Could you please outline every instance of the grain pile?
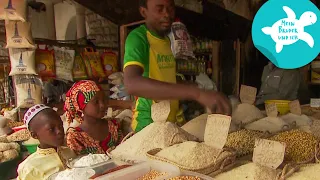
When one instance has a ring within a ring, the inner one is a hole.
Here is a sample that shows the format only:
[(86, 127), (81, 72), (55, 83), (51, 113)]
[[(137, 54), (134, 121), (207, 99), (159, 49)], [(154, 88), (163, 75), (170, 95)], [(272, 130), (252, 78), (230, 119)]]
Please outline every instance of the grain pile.
[(229, 134), (225, 146), (226, 147), (234, 149), (236, 152), (238, 157), (241, 156), (247, 155), (253, 153), (254, 146), (255, 142), (255, 138), (261, 138), (264, 134), (264, 133), (256, 131), (248, 130), (245, 129)]
[(207, 145), (203, 143), (189, 141), (186, 142), (174, 145), (170, 147), (164, 149), (157, 153), (156, 156), (164, 158), (170, 161), (190, 169), (199, 169), (206, 168), (210, 166), (215, 166), (215, 163), (221, 162), (222, 161), (229, 156), (232, 156), (232, 153), (227, 151), (221, 152), (221, 150), (216, 149)]
[(232, 121), (236, 124), (247, 124), (252, 122), (256, 120), (264, 118), (264, 116), (260, 110), (256, 107), (253, 105), (244, 103), (239, 105), (238, 105), (235, 111), (233, 112), (232, 117)]
[(292, 130), (290, 131), (284, 132), (274, 136), (269, 139), (272, 140), (282, 142), (284, 142), (286, 145), (285, 160), (297, 162), (303, 162), (309, 160), (314, 156), (315, 152), (315, 147), (318, 143), (317, 139), (312, 134), (304, 132), (300, 130)]
[(106, 154), (91, 154), (87, 155), (83, 157), (82, 157), (74, 163), (74, 167), (87, 167), (104, 162), (105, 162), (110, 159), (109, 158)]
[(245, 126), (245, 129), (259, 131), (263, 132), (267, 131), (271, 133), (275, 133), (281, 131), (286, 127), (288, 128), (289, 126), (289, 124), (285, 122), (285, 121), (280, 118), (276, 117), (267, 117), (265, 118), (264, 118), (249, 124)]
[(23, 122), (19, 122), (11, 120), (9, 120), (7, 124), (8, 127), (12, 128), (24, 125), (24, 123)]
[(69, 169), (59, 172), (55, 178), (53, 179), (56, 180), (87, 180), (96, 173), (95, 172), (95, 171), (91, 169), (76, 168), (74, 169)]
[(166, 123), (153, 123), (146, 127), (142, 130), (118, 146), (110, 153), (113, 158), (119, 159), (125, 161), (134, 161), (146, 158), (146, 153), (152, 149), (169, 147), (169, 146), (187, 141), (195, 141), (198, 139), (191, 135), (176, 125), (167, 121)]
[(309, 164), (302, 167), (301, 167), (299, 171), (294, 173), (294, 174), (287, 179), (288, 180), (315, 180), (319, 179), (319, 174), (320, 164)]
[(139, 178), (136, 180), (152, 180), (165, 175), (168, 173), (164, 172), (160, 172), (153, 170), (150, 171), (150, 172)]
[(300, 130), (311, 133), (311, 131), (312, 119), (305, 115), (301, 115), (301, 116), (290, 113), (283, 116), (281, 116), (281, 120), (282, 118), (286, 123), (291, 124), (296, 124), (296, 125)]
[(25, 141), (29, 139), (31, 136), (30, 132), (26, 129), (22, 129), (24, 130), (20, 130), (8, 136), (7, 137), (8, 141), (11, 142)]

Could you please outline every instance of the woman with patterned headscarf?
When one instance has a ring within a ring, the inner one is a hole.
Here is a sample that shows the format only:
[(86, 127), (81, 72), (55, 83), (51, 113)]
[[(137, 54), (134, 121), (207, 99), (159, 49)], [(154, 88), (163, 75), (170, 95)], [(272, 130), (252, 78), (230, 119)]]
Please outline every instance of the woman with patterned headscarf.
[(120, 127), (119, 123), (114, 119), (102, 119), (105, 115), (107, 107), (106, 102), (105, 96), (102, 90), (95, 82), (87, 80), (83, 80), (73, 85), (66, 95), (65, 108), (67, 120), (69, 124), (75, 120), (81, 124), (77, 127), (73, 128), (69, 128), (67, 132), (67, 145), (78, 154), (103, 154), (110, 150), (116, 146), (120, 143), (122, 138), (122, 134), (119, 129)]

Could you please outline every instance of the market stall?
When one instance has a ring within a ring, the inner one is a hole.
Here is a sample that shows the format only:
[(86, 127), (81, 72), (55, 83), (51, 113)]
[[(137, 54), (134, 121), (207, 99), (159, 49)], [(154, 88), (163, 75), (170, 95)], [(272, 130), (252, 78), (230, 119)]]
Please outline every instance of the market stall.
[[(16, 178), (17, 167), (24, 159), (35, 153), (40, 141), (31, 137), (31, 133), (23, 121), (23, 117), (29, 108), (44, 101), (44, 84), (56, 79), (71, 85), (80, 80), (89, 79), (98, 82), (108, 99), (106, 117), (119, 120), (124, 137), (119, 145), (110, 149), (103, 154), (88, 154), (70, 158), (62, 162), (64, 170), (51, 174), (49, 180), (64, 180), (111, 179), (115, 180), (132, 179), (145, 180), (156, 179), (180, 180), (243, 179), (272, 179), (276, 180), (317, 179), (315, 171), (319, 171), (320, 105), (319, 99), (311, 99), (310, 104), (301, 105), (299, 101), (270, 100), (265, 102), (265, 110), (258, 109), (254, 104), (258, 88), (241, 85), (242, 44), (250, 27), (250, 22), (209, 2), (198, 3), (196, 12), (177, 6), (177, 15), (180, 19), (177, 23), (182, 26), (186, 25), (193, 41), (191, 59), (177, 59), (177, 70), (182, 83), (191, 83), (204, 89), (218, 89), (232, 96), (232, 116), (227, 116), (205, 112), (202, 106), (193, 102), (184, 103), (188, 110), (183, 113), (192, 120), (182, 126), (168, 121), (170, 110), (170, 101), (160, 101), (152, 105), (151, 115), (153, 122), (137, 133), (133, 133), (131, 128), (133, 100), (126, 92), (123, 83), (122, 62), (124, 54), (124, 42), (131, 29), (144, 23), (138, 14), (136, 5), (109, 1), (76, 1), (120, 25), (119, 31), (120, 39), (119, 48), (92, 45), (91, 40), (62, 41), (33, 38), (26, 13), (27, 5), (22, 1), (9, 0), (7, 3), (0, 2), (0, 18), (8, 22), (0, 24), (0, 104), (2, 108), (0, 118), (0, 179)], [(64, 102), (63, 92), (59, 97), (59, 102), (52, 105), (62, 119), (65, 133), (69, 127), (75, 127), (80, 124), (68, 124), (63, 108)], [(127, 11), (116, 11), (117, 3), (132, 7)], [(108, 7), (108, 14), (100, 7)], [(315, 62), (312, 70), (318, 72)], [(207, 87), (203, 81), (210, 82)]]

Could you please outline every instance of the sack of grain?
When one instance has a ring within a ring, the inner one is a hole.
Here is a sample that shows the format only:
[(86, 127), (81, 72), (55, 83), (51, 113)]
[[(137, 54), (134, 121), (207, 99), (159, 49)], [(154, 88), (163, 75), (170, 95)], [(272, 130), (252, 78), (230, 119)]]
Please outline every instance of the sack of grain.
[(215, 180), (232, 180), (230, 179), (239, 180), (276, 180), (276, 177), (280, 170), (275, 170), (267, 168), (252, 162), (251, 162), (239, 166), (229, 171), (222, 173), (215, 177)]
[(288, 129), (290, 125), (280, 118), (276, 117), (267, 117), (265, 118), (264, 118), (249, 124), (245, 126), (245, 129), (258, 131), (265, 132), (267, 131), (273, 134), (274, 133), (276, 133), (286, 129), (287, 127)]
[[(193, 135), (198, 138), (200, 142), (204, 141), (204, 135), (205, 129), (207, 122), (208, 114), (203, 114), (191, 120), (181, 127), (183, 129), (189, 133)], [(230, 125), (229, 133), (235, 132), (235, 131), (239, 130), (237, 125), (235, 125), (232, 121)]]
[(10, 22), (6, 22), (6, 35), (7, 43), (6, 48), (35, 48), (31, 32), (31, 24), (28, 22), (8, 21)]
[(316, 137), (309, 133), (296, 129), (297, 130), (294, 130), (283, 132), (268, 139), (270, 139), (270, 140), (282, 142), (286, 144), (285, 160), (289, 161), (298, 162), (304, 162), (309, 160), (314, 157), (315, 153), (315, 148), (317, 144), (318, 146), (318, 141)]
[(244, 156), (253, 153), (255, 142), (255, 138), (260, 138), (264, 137), (265, 134), (261, 132), (243, 129), (242, 130), (235, 132), (232, 133), (228, 135), (226, 145), (225, 143), (225, 147), (233, 149), (236, 151), (238, 157)]
[(176, 125), (167, 121), (166, 123), (153, 123), (149, 125), (137, 133), (115, 148), (110, 154), (112, 158), (119, 159), (125, 161), (135, 161), (143, 159), (146, 159), (146, 153), (152, 149), (169, 147), (169, 146), (187, 141), (195, 141), (198, 139), (180, 128)]
[(23, 22), (27, 20), (27, 0), (1, 0), (0, 3), (0, 20), (4, 20), (19, 21), (23, 21)]
[(10, 54), (11, 70), (9, 75), (11, 76), (16, 75), (27, 74), (31, 74), (36, 75), (35, 58), (35, 50), (27, 49), (9, 49)]
[(75, 53), (75, 51), (73, 50), (68, 50), (64, 48), (54, 47), (55, 53), (55, 58), (56, 76), (57, 78), (62, 80), (73, 81), (73, 75), (72, 71), (74, 63)]
[(192, 42), (189, 34), (186, 27), (183, 23), (179, 22), (174, 22), (171, 27), (171, 32), (169, 35), (169, 36), (171, 43), (171, 49), (174, 55), (175, 59), (184, 59), (188, 60), (191, 59), (195, 59), (194, 52), (193, 54)]
[(256, 107), (255, 106), (250, 104), (243, 103), (239, 105), (238, 105), (235, 111), (233, 112), (232, 117), (232, 121), (236, 124), (243, 124), (245, 125), (253, 122), (257, 120), (261, 119), (265, 117), (261, 111)]
[(73, 71), (73, 77), (75, 80), (79, 80), (86, 79), (88, 78), (86, 70), (86, 67), (84, 62), (81, 56), (79, 55), (81, 54), (76, 53), (74, 62)]
[(235, 158), (235, 154), (232, 152), (216, 149), (203, 143), (200, 143), (192, 141), (189, 141), (178, 144), (162, 149), (155, 149), (148, 152), (148, 157), (159, 160), (174, 164), (175, 165), (184, 170), (196, 172), (203, 174), (209, 174), (222, 169), (226, 168), (226, 166), (230, 166), (234, 164)]
[(36, 104), (38, 104), (42, 103), (42, 83), (41, 79), (33, 75), (17, 75), (12, 79), (14, 79), (14, 83), (16, 102), (16, 106), (20, 108), (29, 108)]

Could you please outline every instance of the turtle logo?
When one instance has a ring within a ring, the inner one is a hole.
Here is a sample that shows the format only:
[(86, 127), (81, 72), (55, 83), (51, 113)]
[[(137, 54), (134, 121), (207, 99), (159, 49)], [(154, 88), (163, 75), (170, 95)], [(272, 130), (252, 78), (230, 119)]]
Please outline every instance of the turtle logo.
[(252, 28), (252, 37), (255, 47), (275, 65), (280, 68), (287, 69), (292, 69), (299, 68), (308, 64), (316, 58), (320, 51), (320, 23), (318, 19), (320, 16), (320, 11), (311, 1), (307, 0), (268, 0), (258, 11), (253, 21)]
[(302, 40), (306, 42), (311, 48), (314, 46), (314, 40), (312, 36), (304, 31), (304, 27), (307, 26), (314, 24), (317, 20), (317, 17), (315, 13), (309, 11), (302, 14), (299, 20), (296, 19), (296, 16), (293, 10), (286, 6), (283, 6), (283, 10), (287, 13), (287, 18), (281, 19), (275, 23), (274, 23), (272, 27), (266, 27), (262, 28), (262, 30), (266, 35), (270, 35), (272, 38), (276, 43), (276, 52), (279, 53), (283, 50), (283, 45), (290, 45), (298, 41), (298, 40)]

